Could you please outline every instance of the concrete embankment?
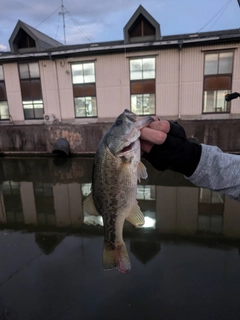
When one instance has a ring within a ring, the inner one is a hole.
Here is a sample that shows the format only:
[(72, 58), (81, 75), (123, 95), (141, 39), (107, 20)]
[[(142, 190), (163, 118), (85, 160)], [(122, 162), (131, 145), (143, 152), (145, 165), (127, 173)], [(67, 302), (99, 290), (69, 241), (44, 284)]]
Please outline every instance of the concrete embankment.
[[(99, 123), (90, 124), (73, 124), (33, 125), (0, 125), (0, 154), (17, 155), (44, 155), (51, 154), (54, 145), (58, 138), (64, 138), (68, 140), (70, 144), (70, 150), (73, 155), (90, 154), (94, 154), (101, 138), (112, 123)], [(201, 143), (219, 146), (223, 151), (230, 152), (240, 152), (240, 120), (236, 119), (230, 120), (186, 120), (178, 122), (185, 128), (188, 137), (197, 137)]]

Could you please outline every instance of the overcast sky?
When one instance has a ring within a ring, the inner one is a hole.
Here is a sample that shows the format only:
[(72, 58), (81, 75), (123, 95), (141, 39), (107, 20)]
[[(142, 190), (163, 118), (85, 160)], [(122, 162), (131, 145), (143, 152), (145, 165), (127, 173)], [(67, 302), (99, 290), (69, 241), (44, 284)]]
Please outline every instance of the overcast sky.
[[(63, 0), (64, 7), (66, 8), (65, 20), (66, 44), (77, 44), (102, 41), (123, 40), (123, 28), (140, 4), (160, 23), (162, 36), (184, 33), (194, 33), (200, 31), (210, 31), (236, 28), (240, 28), (240, 8), (237, 0), (90, 0), (84, 1), (78, 0)], [(26, 23), (60, 42), (64, 43), (62, 16), (58, 14), (61, 10), (61, 0), (40, 0), (36, 1), (24, 0), (0, 0), (0, 51), (10, 50), (8, 41), (18, 20), (21, 20)]]

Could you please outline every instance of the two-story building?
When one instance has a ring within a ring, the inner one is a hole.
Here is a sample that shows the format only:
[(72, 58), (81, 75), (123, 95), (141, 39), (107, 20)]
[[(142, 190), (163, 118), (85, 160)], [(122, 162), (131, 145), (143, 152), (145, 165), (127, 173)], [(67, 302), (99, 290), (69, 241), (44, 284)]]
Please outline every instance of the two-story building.
[[(73, 45), (63, 45), (21, 21), (18, 22), (9, 40), (11, 52), (0, 52), (0, 127), (2, 139), (0, 137), (0, 150), (35, 151), (27, 146), (20, 134), (18, 138), (13, 128), (17, 126), (20, 131), (27, 125), (34, 129), (39, 126), (54, 125), (59, 127), (58, 133), (63, 131), (63, 126), (72, 126), (81, 125), (110, 122), (126, 108), (140, 115), (156, 115), (162, 118), (188, 120), (231, 120), (240, 118), (240, 99), (225, 102), (225, 95), (240, 90), (240, 29), (167, 36), (161, 35), (160, 24), (140, 5), (123, 29), (124, 39), (119, 41)], [(10, 134), (15, 134), (16, 149), (9, 147), (3, 140)], [(41, 149), (49, 152), (51, 142)], [(57, 133), (48, 140), (56, 139)]]

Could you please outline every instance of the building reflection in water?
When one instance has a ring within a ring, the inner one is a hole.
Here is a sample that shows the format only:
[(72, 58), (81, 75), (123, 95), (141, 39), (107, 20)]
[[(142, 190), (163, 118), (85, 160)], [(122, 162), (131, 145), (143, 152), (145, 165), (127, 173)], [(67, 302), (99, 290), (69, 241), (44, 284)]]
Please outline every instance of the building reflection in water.
[(201, 188), (199, 191), (199, 196), (198, 219), (198, 231), (206, 233), (221, 234), (223, 233), (223, 219), (224, 211), (225, 195), (205, 189)]
[[(198, 233), (223, 235), (227, 237), (240, 238), (240, 203), (221, 194), (207, 189), (200, 189), (195, 187), (138, 185), (137, 194), (137, 200), (141, 209), (145, 216), (145, 223), (144, 228), (155, 229), (161, 233), (180, 234), (194, 234)], [(79, 228), (85, 225), (103, 225), (101, 217), (92, 217), (83, 212), (82, 202), (91, 190), (91, 183), (83, 183), (55, 184), (39, 182), (23, 182), (5, 181), (0, 186), (0, 198), (1, 202), (0, 211), (0, 221), (2, 226), (9, 225), (26, 225), (44, 226), (46, 227), (51, 226), (59, 228), (64, 227)], [(127, 222), (126, 228), (131, 229)]]
[(24, 222), (24, 213), (22, 204), (20, 188), (20, 184), (19, 182), (7, 181), (8, 182), (3, 182), (2, 187), (2, 197), (4, 200), (4, 202), (1, 207), (3, 207), (3, 208), (5, 212), (5, 217), (3, 221), (3, 222), (14, 223), (18, 223), (23, 224)]
[[(145, 216), (145, 225), (140, 231), (126, 222), (123, 236), (130, 239), (130, 250), (142, 263), (146, 263), (161, 251), (160, 238), (165, 235), (192, 236), (216, 236), (224, 238), (240, 239), (240, 203), (211, 190), (183, 186), (139, 185), (137, 191), (137, 201)], [(90, 216), (83, 212), (82, 202), (91, 190), (91, 183), (61, 183), (52, 184), (48, 182), (24, 182), (4, 181), (0, 186), (0, 228), (23, 229), (34, 229), (36, 242), (45, 254), (50, 254), (60, 242), (64, 239), (65, 235), (53, 234), (67, 228), (74, 232), (91, 232), (91, 234), (102, 234), (103, 221), (101, 217)], [(143, 236), (143, 232), (147, 232), (148, 236)], [(52, 233), (46, 233), (49, 229)]]

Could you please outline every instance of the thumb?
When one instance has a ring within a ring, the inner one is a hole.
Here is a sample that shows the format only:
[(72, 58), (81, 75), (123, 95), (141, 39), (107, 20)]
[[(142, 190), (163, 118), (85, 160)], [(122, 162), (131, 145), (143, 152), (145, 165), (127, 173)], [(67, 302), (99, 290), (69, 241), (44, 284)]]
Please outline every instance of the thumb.
[(141, 150), (145, 152), (149, 153), (154, 145), (152, 142), (144, 140), (140, 140), (141, 144)]

